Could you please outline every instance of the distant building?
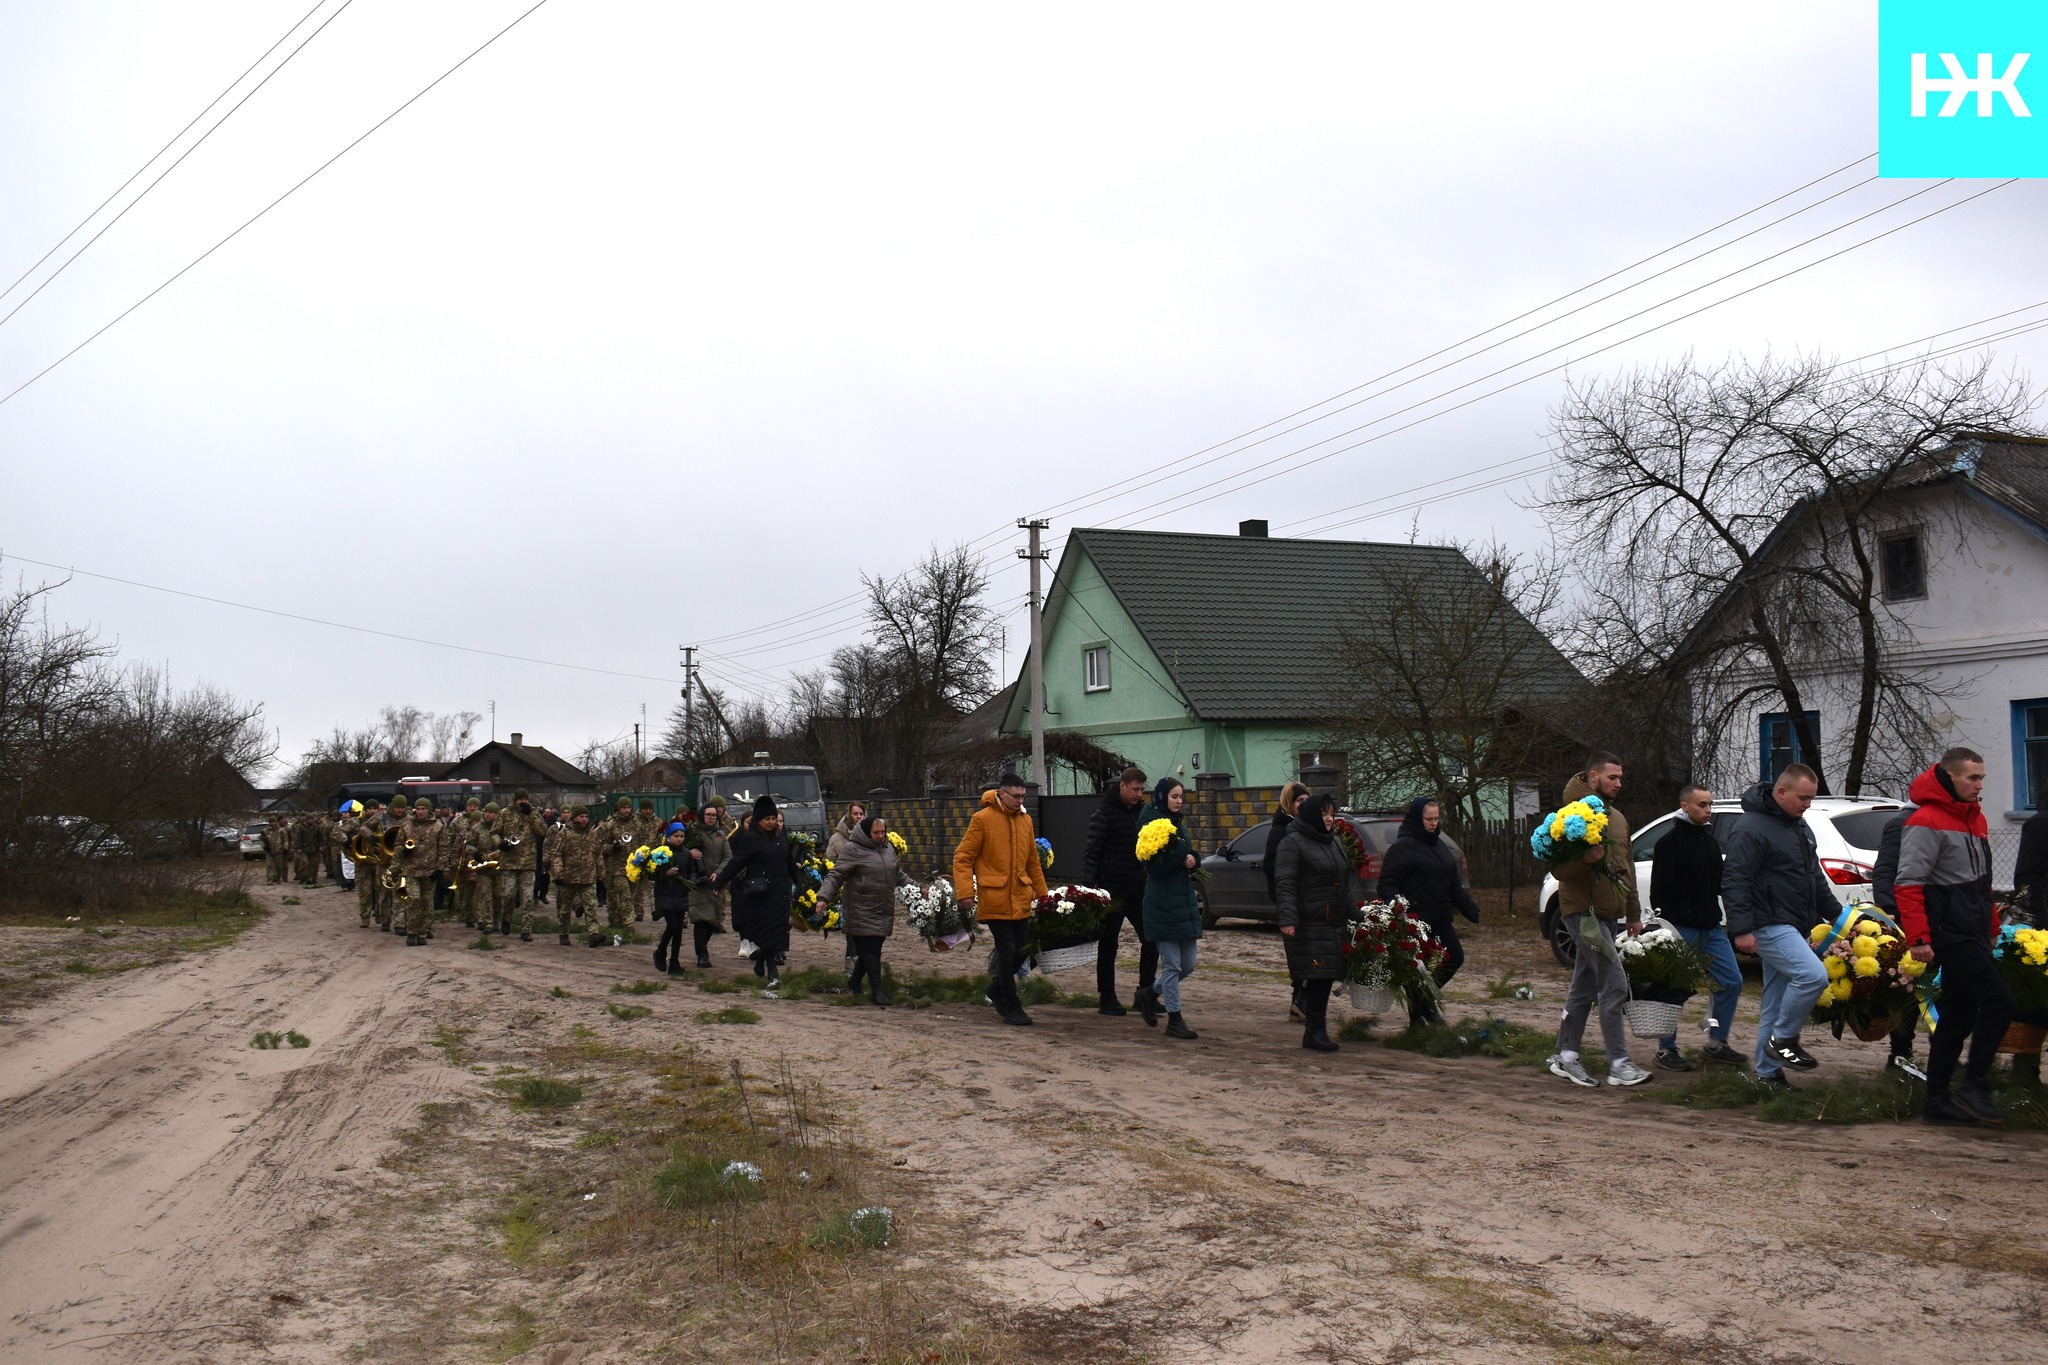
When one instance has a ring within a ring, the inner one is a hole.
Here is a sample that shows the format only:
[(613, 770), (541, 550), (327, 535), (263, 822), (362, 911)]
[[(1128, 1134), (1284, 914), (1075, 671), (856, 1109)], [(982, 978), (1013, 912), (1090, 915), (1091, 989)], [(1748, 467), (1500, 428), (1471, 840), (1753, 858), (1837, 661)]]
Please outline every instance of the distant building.
[(491, 741), (434, 776), (441, 779), (490, 780), (501, 802), (509, 799), (516, 790), (526, 789), (537, 805), (559, 807), (567, 804), (586, 803), (595, 797), (598, 787), (596, 780), (571, 763), (541, 746), (530, 746), (523, 743), (523, 734), (514, 731), (507, 741)]
[[(1193, 787), (1198, 772), (1237, 786), (1270, 786), (1296, 779), (1307, 765), (1343, 766), (1344, 756), (1324, 751), (1332, 699), (1359, 691), (1360, 680), (1345, 676), (1330, 651), (1340, 623), (1389, 615), (1390, 584), (1425, 574), (1436, 582), (1485, 581), (1479, 569), (1454, 547), (1267, 537), (1265, 522), (1246, 522), (1237, 536), (1081, 528), (1071, 532), (1046, 597), (1044, 674), (1048, 736), (1085, 737), (1101, 750), (1127, 757), (1153, 776), (1176, 775)], [(1540, 686), (1549, 691), (1586, 685), (1562, 654), (1538, 640)], [(1029, 736), (1029, 675), (1020, 675), (1000, 727), (1007, 736)], [(1088, 776), (1058, 760), (1049, 741), (1050, 795), (1095, 789)]]

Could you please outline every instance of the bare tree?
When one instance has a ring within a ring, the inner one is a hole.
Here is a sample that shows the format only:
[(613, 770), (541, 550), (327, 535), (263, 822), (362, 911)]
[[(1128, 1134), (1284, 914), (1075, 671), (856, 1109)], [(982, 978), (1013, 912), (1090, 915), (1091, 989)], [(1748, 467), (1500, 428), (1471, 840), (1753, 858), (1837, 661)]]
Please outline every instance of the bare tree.
[(0, 601), (0, 867), (41, 854), (59, 828), (53, 818), (80, 813), (72, 807), (80, 792), (70, 760), (85, 749), (117, 710), (122, 680), (110, 663), (115, 651), (87, 631), (50, 625), (45, 601), (56, 585), (45, 584), (30, 588), (20, 584)]
[(996, 689), (990, 657), (998, 645), (998, 623), (987, 601), (987, 574), (969, 548), (964, 543), (944, 552), (934, 547), (919, 565), (897, 577), (863, 575), (872, 652), (848, 657), (842, 681), (873, 701), (887, 699), (899, 780), (921, 787), (937, 727), (985, 701)]
[[(1725, 753), (1731, 733), (1765, 699), (1784, 709), (1803, 758), (1853, 796), (1898, 759), (1887, 740), (1924, 744), (1938, 699), (1933, 681), (1900, 651), (1910, 635), (1882, 598), (1879, 540), (1892, 525), (1900, 492), (1945, 469), (1941, 452), (1974, 433), (2023, 431), (2034, 402), (2024, 382), (1992, 377), (1988, 358), (1955, 369), (1926, 365), (1849, 372), (1824, 361), (1733, 363), (1707, 370), (1687, 359), (1667, 368), (1574, 387), (1553, 420), (1560, 451), (1557, 473), (1540, 504), (1589, 595), (1585, 613), (1627, 612), (1627, 624), (1610, 623), (1618, 663), (1660, 655), (1658, 666), (1682, 668), (1706, 754)], [(1839, 770), (1825, 764), (1809, 714), (1834, 679), (1846, 679), (1846, 709), (1852, 714), (1848, 757)]]
[(1533, 777), (1551, 762), (1561, 740), (1549, 716), (1570, 702), (1583, 681), (1546, 636), (1560, 601), (1561, 565), (1543, 556), (1516, 556), (1495, 544), (1470, 547), (1445, 546), (1385, 580), (1373, 597), (1360, 600), (1339, 626), (1334, 660), (1352, 683), (1337, 699), (1326, 746), (1348, 755), (1360, 799), (1382, 803), (1426, 792), (1439, 798), (1454, 825), (1479, 823), (1516, 780)]
[(575, 758), (576, 766), (595, 779), (600, 787), (614, 787), (622, 785), (639, 766), (638, 751), (632, 738), (628, 736), (605, 741), (592, 738), (579, 750)]

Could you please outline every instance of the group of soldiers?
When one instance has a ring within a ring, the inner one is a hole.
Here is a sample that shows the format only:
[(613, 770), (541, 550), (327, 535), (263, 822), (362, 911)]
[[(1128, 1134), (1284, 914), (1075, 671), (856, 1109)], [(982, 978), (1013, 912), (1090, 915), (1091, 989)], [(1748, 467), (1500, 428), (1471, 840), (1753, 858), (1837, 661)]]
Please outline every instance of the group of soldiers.
[[(275, 818), (263, 836), (272, 881), (283, 881), (286, 861), (296, 854), (296, 880), (316, 886), (323, 855), (352, 860), (361, 926), (405, 933), (408, 946), (421, 946), (433, 937), (437, 902), (448, 900), (463, 926), (532, 942), (536, 906), (553, 894), (559, 943), (572, 943), (571, 920), (581, 918), (590, 947), (618, 943), (632, 921), (647, 919), (647, 883), (627, 877), (628, 860), (637, 847), (659, 843), (664, 825), (652, 801), (618, 797), (611, 815), (594, 824), (588, 806), (571, 806), (551, 820), (522, 788), (507, 806), (471, 797), (459, 813), (396, 795), (387, 807), (377, 800), (347, 803), (334, 819), (307, 816), (290, 823)], [(599, 924), (598, 884), (604, 885), (604, 925)], [(549, 877), (543, 888), (535, 874), (544, 866)]]

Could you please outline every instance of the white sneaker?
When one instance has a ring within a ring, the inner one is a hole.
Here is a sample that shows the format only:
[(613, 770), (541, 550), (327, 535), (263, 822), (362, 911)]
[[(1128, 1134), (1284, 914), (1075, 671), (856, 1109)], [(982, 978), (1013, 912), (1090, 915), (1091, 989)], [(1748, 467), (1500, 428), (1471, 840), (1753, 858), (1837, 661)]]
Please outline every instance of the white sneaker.
[(1578, 1058), (1566, 1059), (1560, 1054), (1552, 1054), (1548, 1060), (1548, 1068), (1551, 1074), (1579, 1086), (1594, 1087), (1599, 1084), (1585, 1069)]
[(1652, 1073), (1629, 1059), (1624, 1057), (1611, 1061), (1607, 1083), (1613, 1086), (1635, 1086), (1652, 1079)]

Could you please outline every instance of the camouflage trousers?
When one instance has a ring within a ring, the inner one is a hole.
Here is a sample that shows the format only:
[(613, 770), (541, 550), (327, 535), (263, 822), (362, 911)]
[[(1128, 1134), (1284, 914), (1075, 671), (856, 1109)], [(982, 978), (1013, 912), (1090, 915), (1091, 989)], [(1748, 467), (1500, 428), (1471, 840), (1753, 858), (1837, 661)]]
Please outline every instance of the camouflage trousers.
[(372, 864), (360, 863), (356, 865), (356, 886), (360, 923), (366, 926), (371, 923), (376, 910), (378, 887), (378, 868)]
[(585, 922), (580, 928), (584, 932), (594, 927), (597, 909), (594, 883), (570, 883), (557, 880), (552, 885), (560, 930), (564, 934), (575, 932), (571, 927), (572, 917), (581, 915)]
[(501, 869), (496, 874), (496, 911), (499, 923), (508, 927), (508, 932), (531, 933), (533, 918), (531, 892), (533, 874), (531, 869)]
[(317, 855), (311, 852), (301, 851), (295, 854), (295, 866), (294, 871), (296, 880), (309, 884), (317, 884), (318, 872)]
[(473, 877), (466, 889), (467, 899), (465, 914), (472, 917), (476, 925), (487, 933), (495, 929), (499, 923), (498, 878), (496, 872), (486, 871)]
[(457, 871), (450, 874), (455, 879), (453, 896), (458, 918), (466, 925), (474, 925), (477, 919), (476, 908), (477, 877)]
[(644, 887), (644, 881), (636, 883), (628, 880), (626, 872), (622, 869), (607, 876), (606, 891), (606, 919), (608, 927), (615, 931), (623, 929), (632, 922), (637, 893)]
[(289, 877), (289, 855), (285, 853), (268, 853), (266, 857), (266, 882), (271, 883), (281, 883)]
[(423, 936), (431, 931), (433, 924), (433, 883), (431, 879), (408, 878), (407, 887), (412, 894), (401, 903), (404, 916), (403, 932), (413, 936)]

